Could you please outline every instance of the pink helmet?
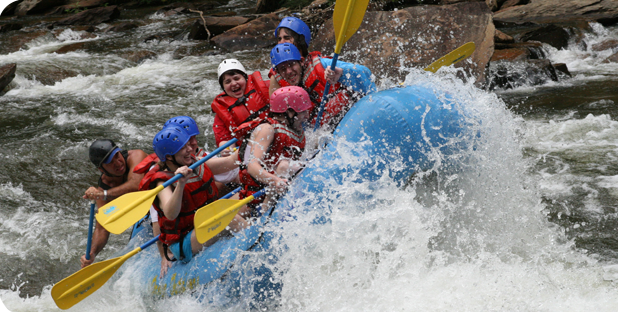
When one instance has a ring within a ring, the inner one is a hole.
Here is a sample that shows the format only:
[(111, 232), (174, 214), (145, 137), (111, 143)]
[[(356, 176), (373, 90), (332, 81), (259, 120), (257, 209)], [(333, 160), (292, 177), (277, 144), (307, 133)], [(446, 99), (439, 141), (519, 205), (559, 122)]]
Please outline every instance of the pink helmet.
[(282, 113), (286, 111), (290, 108), (297, 112), (297, 113), (305, 111), (311, 108), (311, 102), (308, 94), (303, 88), (296, 86), (289, 86), (280, 88), (274, 91), (270, 97), (270, 111), (276, 113)]

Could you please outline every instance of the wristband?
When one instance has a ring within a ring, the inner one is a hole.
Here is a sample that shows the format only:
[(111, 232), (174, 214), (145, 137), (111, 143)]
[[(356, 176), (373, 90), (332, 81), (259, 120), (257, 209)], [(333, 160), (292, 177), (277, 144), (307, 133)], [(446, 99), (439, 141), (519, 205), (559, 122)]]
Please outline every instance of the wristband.
[(107, 201), (107, 190), (104, 190), (103, 193), (104, 194), (103, 199), (105, 201)]

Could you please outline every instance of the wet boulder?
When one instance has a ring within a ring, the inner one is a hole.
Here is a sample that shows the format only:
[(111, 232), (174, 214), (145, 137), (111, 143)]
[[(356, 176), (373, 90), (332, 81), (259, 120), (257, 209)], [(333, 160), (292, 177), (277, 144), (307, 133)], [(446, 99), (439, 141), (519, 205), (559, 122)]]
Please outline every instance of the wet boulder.
[(568, 46), (570, 35), (565, 29), (559, 26), (551, 24), (529, 32), (521, 36), (521, 41), (536, 41), (546, 43), (558, 49), (566, 49)]
[(223, 33), (212, 38), (212, 40), (218, 47), (230, 52), (266, 48), (274, 46), (275, 42), (274, 35), (274, 30), (282, 19), (275, 13), (262, 16), (249, 22), (233, 28)]
[(614, 50), (618, 49), (618, 40), (614, 39), (609, 39), (602, 42), (592, 45), (591, 48), (592, 51), (602, 51), (611, 49)]
[(16, 65), (15, 63), (11, 63), (0, 67), (0, 94), (7, 87), (10, 82), (14, 79), (16, 70)]
[(603, 61), (603, 63), (618, 63), (618, 53), (616, 53), (612, 55)]
[(6, 24), (0, 25), (0, 33), (3, 33), (15, 30), (20, 30), (22, 27), (22, 25), (17, 23), (8, 23)]
[(63, 5), (65, 2), (65, 0), (25, 0), (18, 4), (14, 11), (14, 15), (21, 16), (29, 15), (38, 14), (42, 13), (54, 7)]
[(120, 11), (117, 6), (113, 5), (114, 6), (102, 7), (86, 10), (66, 18), (58, 21), (53, 24), (55, 25), (97, 25), (103, 23), (111, 22), (120, 16)]
[(501, 31), (496, 29), (494, 37), (494, 42), (499, 43), (512, 43), (514, 42), (514, 38), (511, 36)]
[[(494, 52), (494, 40), (495, 28), (492, 22), (491, 12), (484, 2), (464, 2), (451, 5), (439, 6), (418, 6), (405, 8), (397, 11), (387, 11), (367, 12), (361, 25), (356, 34), (349, 39), (343, 48), (340, 58), (343, 61), (365, 65), (378, 77), (388, 77), (401, 80), (405, 77), (408, 68), (423, 68), (467, 42), (475, 42), (476, 50), (468, 60), (457, 63), (455, 67), (461, 68), (478, 82), (482, 83), (485, 78), (485, 68)], [(327, 20), (313, 41), (310, 49), (320, 51), (327, 56), (334, 52), (335, 42), (333, 20)]]
[(529, 4), (530, 0), (505, 0), (507, 1), (502, 1), (502, 2), (499, 9), (501, 10), (516, 6), (521, 5)]
[[(200, 17), (192, 25), (189, 34), (188, 39), (195, 40), (207, 40), (212, 37), (223, 33), (226, 31), (249, 22), (251, 19), (246, 17), (238, 16), (225, 16), (221, 17), (215, 16), (205, 16), (203, 21)], [(206, 23), (206, 27), (204, 27), (204, 22)]]
[(500, 50), (517, 49), (525, 49), (529, 51), (528, 56), (529, 59), (542, 59), (546, 58), (546, 55), (542, 43), (538, 42), (516, 42), (512, 43), (495, 43), (495, 51), (494, 53)]
[(104, 31), (106, 32), (123, 32), (137, 28), (138, 26), (137, 24), (129, 22), (122, 22), (111, 26)]
[(525, 48), (513, 48), (509, 49), (495, 50), (490, 62), (493, 62), (502, 60), (511, 61), (518, 61), (522, 60), (529, 59), (531, 54), (529, 50)]
[(564, 63), (554, 63), (553, 66), (559, 78), (563, 78), (572, 77), (572, 76), (566, 64)]
[(576, 20), (612, 20), (618, 18), (618, 1), (614, 0), (530, 0), (530, 2), (524, 5), (513, 6), (499, 11), (494, 14), (494, 20), (502, 22), (508, 22), (521, 23), (525, 22), (548, 23), (562, 22)]
[(488, 81), (486, 85), (489, 90), (502, 89), (510, 89), (525, 86), (532, 86), (545, 84), (549, 81), (558, 81), (558, 76), (554, 67), (549, 60), (541, 59), (543, 60), (525, 60), (518, 62), (501, 61), (491, 62), (488, 71)]

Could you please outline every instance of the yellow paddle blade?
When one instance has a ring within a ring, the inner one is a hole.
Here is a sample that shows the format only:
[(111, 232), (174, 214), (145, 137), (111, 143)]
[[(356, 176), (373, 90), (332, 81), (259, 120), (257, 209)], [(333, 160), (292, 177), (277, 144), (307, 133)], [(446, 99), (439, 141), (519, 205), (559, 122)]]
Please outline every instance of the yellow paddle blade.
[(360, 26), (367, 8), (369, 0), (337, 0), (334, 9), (333, 18), (336, 42), (335, 53), (339, 54), (343, 45), (357, 30)]
[(107, 230), (114, 234), (120, 234), (130, 227), (145, 216), (149, 210), (157, 194), (164, 188), (160, 185), (151, 190), (128, 193), (116, 199), (104, 206), (100, 208), (96, 216), (97, 221)]
[(241, 207), (250, 202), (255, 198), (252, 195), (242, 200), (221, 199), (199, 209), (196, 213), (194, 219), (194, 223), (197, 240), (201, 245), (225, 229), (234, 218)]
[(81, 301), (99, 289), (121, 266), (128, 258), (141, 251), (140, 246), (129, 253), (123, 256), (92, 264), (80, 270), (59, 282), (54, 285), (51, 292), (52, 297), (57, 305), (61, 309), (68, 309)]
[(472, 55), (475, 50), (475, 45), (472, 41), (465, 44), (452, 51), (446, 55), (430, 64), (425, 70), (435, 73), (437, 70), (443, 66), (449, 66), (458, 62)]

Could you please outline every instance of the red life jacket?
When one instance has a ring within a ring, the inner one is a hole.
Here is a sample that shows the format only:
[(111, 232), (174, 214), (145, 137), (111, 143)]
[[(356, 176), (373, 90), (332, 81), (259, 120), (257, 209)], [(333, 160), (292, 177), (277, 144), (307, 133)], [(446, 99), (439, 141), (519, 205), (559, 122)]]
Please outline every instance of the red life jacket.
[[(273, 174), (275, 173), (275, 168), (281, 159), (299, 160), (304, 150), (305, 146), (305, 139), (304, 132), (299, 134), (280, 122), (271, 118), (267, 118), (263, 120), (257, 120), (241, 125), (237, 130), (236, 134), (244, 138), (259, 125), (264, 123), (268, 123), (272, 125), (275, 133), (274, 138), (263, 160), (265, 170)], [(243, 140), (238, 155), (242, 165), (240, 166), (239, 177), (240, 182), (243, 186), (243, 190), (239, 194), (241, 199), (248, 197), (266, 186), (262, 183), (256, 180), (249, 174), (246, 166), (243, 161), (248, 142), (248, 140)], [(251, 203), (259, 203), (259, 199)]]
[(256, 71), (248, 77), (244, 96), (239, 99), (229, 96), (224, 92), (218, 95), (213, 101), (211, 105), (212, 110), (224, 123), (231, 133), (243, 123), (250, 121), (256, 118), (265, 118), (269, 108), (269, 81), (263, 81), (260, 73)]
[[(185, 185), (182, 199), (181, 210), (177, 218), (173, 220), (168, 219), (160, 208), (158, 197), (155, 197), (153, 205), (159, 216), (158, 220), (161, 231), (160, 240), (165, 244), (169, 245), (180, 240), (185, 235), (194, 228), (193, 220), (196, 210), (207, 204), (211, 203), (219, 197), (218, 190), (214, 182), (214, 176), (208, 167), (204, 164), (195, 169), (190, 178)], [(155, 188), (159, 182), (163, 182), (168, 180), (175, 176), (174, 172), (166, 171), (160, 171), (158, 165), (148, 172), (141, 181), (139, 186), (139, 190), (147, 190)], [(174, 187), (175, 183), (169, 187)]]
[(133, 172), (136, 173), (140, 174), (144, 174), (148, 172), (152, 166), (156, 165), (159, 161), (159, 159), (156, 154), (157, 153), (152, 153), (142, 160), (138, 165), (134, 167)]
[[(312, 102), (311, 117), (311, 125), (315, 124), (315, 118), (319, 109), (323, 96), (326, 83), (325, 74), (325, 70), (321, 62), (321, 53), (317, 51), (309, 53), (308, 57), (302, 60), (301, 64), (303, 69), (302, 86), (308, 93)], [(343, 112), (347, 112), (347, 107), (350, 103), (350, 96), (347, 91), (340, 83), (337, 83), (330, 88), (329, 97), (324, 109), (324, 114), (320, 123), (321, 126), (328, 123), (332, 118)], [(281, 87), (291, 85), (279, 74), (275, 72), (275, 79)]]

